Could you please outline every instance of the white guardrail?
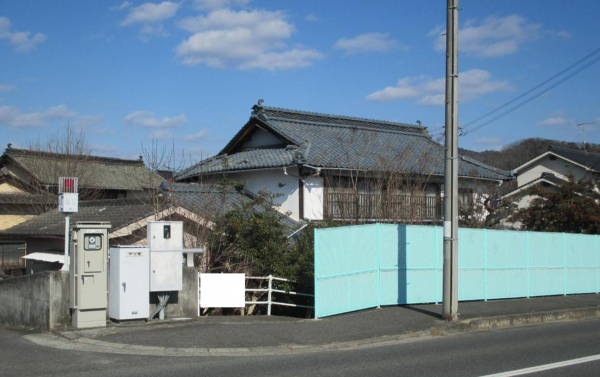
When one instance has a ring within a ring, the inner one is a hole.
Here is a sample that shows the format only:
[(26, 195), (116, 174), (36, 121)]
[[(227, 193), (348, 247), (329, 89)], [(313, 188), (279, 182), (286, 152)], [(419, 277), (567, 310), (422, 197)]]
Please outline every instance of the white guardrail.
[[(267, 305), (267, 315), (271, 316), (271, 311), (272, 305), (276, 305), (309, 309), (314, 309), (314, 306), (311, 306), (273, 301), (273, 293), (276, 293), (288, 295), (308, 297), (314, 298), (314, 295), (292, 291), (276, 289), (273, 286), (274, 282), (287, 282), (293, 284), (297, 282), (288, 279), (280, 278), (271, 275), (264, 277), (246, 277), (246, 281), (251, 280), (268, 280), (268, 288), (246, 288), (244, 292), (267, 292), (267, 301), (246, 301), (245, 305)], [(198, 292), (200, 296), (200, 275), (198, 275)], [(201, 312), (200, 303), (200, 299), (198, 302), (198, 315), (199, 317)]]

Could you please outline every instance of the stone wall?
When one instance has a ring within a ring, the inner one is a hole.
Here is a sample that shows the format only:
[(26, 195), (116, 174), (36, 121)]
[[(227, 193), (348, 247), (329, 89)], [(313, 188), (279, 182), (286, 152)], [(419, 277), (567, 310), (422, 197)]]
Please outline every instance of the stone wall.
[(68, 272), (58, 271), (47, 271), (0, 281), (0, 323), (13, 326), (20, 326), (48, 330), (66, 327), (70, 322), (70, 317), (68, 305), (69, 295), (69, 289)]

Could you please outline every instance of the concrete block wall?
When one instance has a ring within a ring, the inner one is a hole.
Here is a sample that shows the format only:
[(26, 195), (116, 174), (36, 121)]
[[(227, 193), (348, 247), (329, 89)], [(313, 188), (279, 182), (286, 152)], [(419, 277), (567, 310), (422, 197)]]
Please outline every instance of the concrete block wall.
[[(183, 267), (182, 275), (183, 279), (182, 291), (172, 293), (168, 302), (166, 309), (166, 319), (179, 318), (197, 318), (198, 304), (198, 276), (197, 278), (198, 271), (196, 267)], [(158, 302), (158, 298), (156, 293), (151, 293), (150, 300), (150, 313), (154, 310)]]
[(68, 305), (69, 293), (68, 273), (61, 271), (47, 271), (29, 275), (0, 281), (0, 323), (12, 326), (20, 326), (47, 330), (51, 330), (66, 327), (70, 322), (70, 317)]
[[(71, 317), (69, 307), (69, 273), (64, 271), (45, 271), (42, 272), (4, 280), (0, 280), (0, 324), (48, 330), (64, 329), (71, 325)], [(197, 272), (196, 267), (183, 267), (183, 291), (172, 293), (167, 307), (166, 318), (197, 318), (198, 299)], [(158, 300), (155, 293), (150, 295), (150, 311), (154, 309)]]

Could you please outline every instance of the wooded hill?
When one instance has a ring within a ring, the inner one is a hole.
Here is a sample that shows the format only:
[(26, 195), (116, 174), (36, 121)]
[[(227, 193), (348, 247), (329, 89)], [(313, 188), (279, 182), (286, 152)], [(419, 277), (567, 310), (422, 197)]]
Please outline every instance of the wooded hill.
[[(561, 141), (537, 138), (528, 138), (510, 144), (506, 146), (499, 151), (489, 150), (478, 152), (465, 149), (460, 149), (459, 154), (470, 157), (481, 162), (501, 169), (510, 170), (515, 168), (527, 161), (547, 151), (549, 146), (553, 145), (568, 148), (582, 150), (582, 143), (565, 142)], [(586, 151), (595, 154), (600, 154), (600, 145), (596, 144), (586, 143)]]

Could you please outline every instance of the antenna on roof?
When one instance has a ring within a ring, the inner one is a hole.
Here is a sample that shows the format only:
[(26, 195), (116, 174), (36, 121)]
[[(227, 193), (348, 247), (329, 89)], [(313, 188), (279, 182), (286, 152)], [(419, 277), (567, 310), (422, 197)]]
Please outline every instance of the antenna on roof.
[(586, 146), (586, 140), (585, 127), (586, 125), (595, 124), (595, 122), (585, 122), (583, 123), (578, 123), (577, 126), (582, 126), (583, 130), (583, 150), (587, 155)]

